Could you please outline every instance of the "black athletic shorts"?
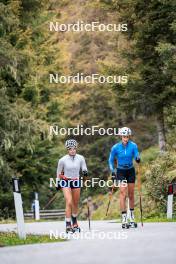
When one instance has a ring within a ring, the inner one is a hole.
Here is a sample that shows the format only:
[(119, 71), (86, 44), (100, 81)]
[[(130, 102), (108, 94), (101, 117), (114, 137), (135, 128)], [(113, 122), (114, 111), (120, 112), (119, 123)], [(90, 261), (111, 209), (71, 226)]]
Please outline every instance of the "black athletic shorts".
[(69, 188), (73, 189), (80, 188), (81, 187), (81, 183), (80, 179), (74, 180), (69, 180), (61, 179), (59, 183), (61, 188)]
[(136, 174), (135, 172), (135, 168), (133, 167), (129, 169), (123, 169), (117, 168), (117, 171), (116, 178), (118, 181), (122, 181), (126, 180), (128, 184), (129, 183), (135, 183)]

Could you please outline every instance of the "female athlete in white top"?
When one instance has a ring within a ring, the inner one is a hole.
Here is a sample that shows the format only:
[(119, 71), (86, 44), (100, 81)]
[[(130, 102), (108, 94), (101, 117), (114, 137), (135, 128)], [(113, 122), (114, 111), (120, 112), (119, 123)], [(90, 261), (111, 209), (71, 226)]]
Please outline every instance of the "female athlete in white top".
[(80, 190), (81, 186), (80, 175), (80, 171), (82, 172), (83, 176), (87, 176), (88, 175), (87, 170), (87, 168), (85, 160), (83, 156), (76, 153), (77, 149), (77, 144), (76, 140), (71, 139), (66, 141), (65, 146), (68, 150), (68, 154), (59, 159), (58, 163), (57, 172), (57, 176), (59, 179), (59, 184), (58, 188), (62, 188), (64, 195), (66, 203), (66, 233), (71, 232), (80, 231), (80, 229), (77, 222), (78, 208), (79, 201), (80, 197)]

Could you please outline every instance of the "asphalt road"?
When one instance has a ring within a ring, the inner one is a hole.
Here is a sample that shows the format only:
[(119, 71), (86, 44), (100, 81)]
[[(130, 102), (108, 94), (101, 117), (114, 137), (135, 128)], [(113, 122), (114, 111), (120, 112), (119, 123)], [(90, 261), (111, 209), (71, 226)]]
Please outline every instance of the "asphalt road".
[[(80, 222), (80, 226), (82, 227), (82, 232), (76, 236), (68, 237), (68, 241), (62, 242), (57, 242), (57, 234), (64, 236), (63, 230), (65, 229), (64, 222), (56, 222), (26, 223), (26, 232), (29, 233), (55, 235), (55, 243), (29, 245), (6, 247), (0, 248), (0, 263), (7, 264), (51, 264), (55, 263), (72, 264), (97, 263), (105, 264), (113, 263), (126, 264), (176, 264), (176, 223), (146, 223), (143, 228), (139, 225), (138, 229), (133, 229), (122, 231), (121, 226), (113, 221), (91, 221), (91, 231), (88, 230), (88, 222)], [(16, 230), (16, 225), (12, 224), (0, 225), (0, 231)]]

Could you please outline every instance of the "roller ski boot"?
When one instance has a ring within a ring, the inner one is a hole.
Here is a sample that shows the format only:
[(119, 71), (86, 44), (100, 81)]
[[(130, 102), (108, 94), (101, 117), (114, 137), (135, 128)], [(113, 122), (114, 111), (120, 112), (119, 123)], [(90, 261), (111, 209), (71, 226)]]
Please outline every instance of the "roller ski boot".
[(134, 209), (130, 209), (130, 213), (129, 226), (131, 228), (137, 228), (137, 223), (135, 222), (134, 213)]
[(81, 232), (81, 230), (79, 226), (78, 227), (77, 218), (76, 216), (72, 216), (72, 227), (74, 232)]
[(66, 222), (66, 233), (69, 234), (73, 234), (74, 233), (73, 229), (71, 225), (71, 222)]
[(122, 229), (129, 229), (129, 224), (127, 220), (127, 215), (125, 211), (123, 214), (122, 212)]

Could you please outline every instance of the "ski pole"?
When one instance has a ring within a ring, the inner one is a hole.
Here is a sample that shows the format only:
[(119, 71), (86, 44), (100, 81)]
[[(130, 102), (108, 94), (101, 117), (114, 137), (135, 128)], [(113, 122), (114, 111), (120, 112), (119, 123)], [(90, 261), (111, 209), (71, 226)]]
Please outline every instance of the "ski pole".
[(48, 201), (48, 203), (43, 207), (43, 211), (45, 209), (57, 198), (58, 192)]
[(108, 214), (109, 208), (111, 203), (112, 197), (114, 190), (114, 183), (111, 190), (111, 191), (109, 195), (109, 200), (106, 212), (106, 217)]
[(87, 198), (87, 206), (88, 216), (89, 230), (90, 231), (91, 230), (90, 219), (90, 215), (89, 202)]
[(143, 228), (143, 215), (142, 204), (142, 200), (141, 185), (141, 174), (140, 165), (138, 165), (138, 190), (139, 194), (140, 208), (141, 221), (141, 225)]
[[(58, 193), (58, 190), (62, 188), (61, 187), (59, 183), (57, 181), (57, 185), (56, 188), (57, 192), (48, 202), (43, 208), (43, 210), (47, 208), (57, 197)], [(58, 178), (63, 178), (64, 177), (63, 173), (61, 173)]]
[[(88, 220), (89, 228), (89, 232), (91, 230), (91, 226), (90, 215), (90, 211), (88, 198), (87, 196), (87, 210)], [(87, 191), (87, 182), (86, 184), (86, 193)]]

